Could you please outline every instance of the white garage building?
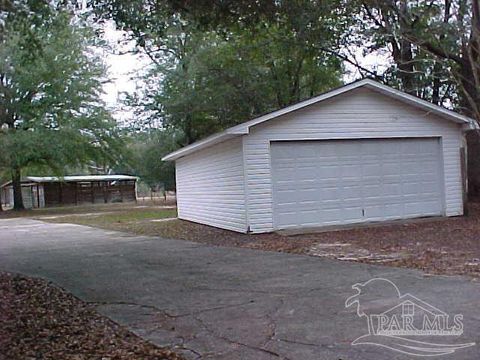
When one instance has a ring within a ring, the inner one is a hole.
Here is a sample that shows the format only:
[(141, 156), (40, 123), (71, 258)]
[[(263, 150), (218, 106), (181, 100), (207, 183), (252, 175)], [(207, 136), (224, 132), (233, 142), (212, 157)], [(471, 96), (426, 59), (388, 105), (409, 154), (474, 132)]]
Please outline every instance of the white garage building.
[(236, 126), (165, 156), (162, 160), (176, 160), (178, 214), (179, 218), (235, 231), (259, 233), (282, 229), (338, 225), (430, 216), (454, 216), (463, 214), (464, 173), (463, 166), (463, 131), (469, 126), (471, 119), (370, 80), (362, 80)]

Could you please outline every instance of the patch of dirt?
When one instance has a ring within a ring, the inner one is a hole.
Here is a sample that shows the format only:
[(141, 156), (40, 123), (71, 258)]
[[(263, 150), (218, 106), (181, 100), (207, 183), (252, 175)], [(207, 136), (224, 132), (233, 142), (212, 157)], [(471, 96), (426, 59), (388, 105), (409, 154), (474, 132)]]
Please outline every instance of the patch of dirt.
[(374, 263), (383, 264), (404, 259), (408, 256), (403, 253), (390, 253), (386, 254), (371, 252), (366, 249), (355, 247), (348, 243), (343, 244), (339, 243), (330, 244), (320, 243), (312, 246), (308, 249), (307, 253), (314, 256), (334, 258), (338, 260), (347, 261), (366, 261), (370, 263)]
[(17, 360), (53, 359), (70, 360), (108, 360), (153, 359), (179, 360), (184, 359), (170, 350), (160, 348), (138, 337), (124, 328), (97, 313), (91, 306), (81, 301), (70, 294), (46, 281), (7, 273), (0, 273), (0, 359)]

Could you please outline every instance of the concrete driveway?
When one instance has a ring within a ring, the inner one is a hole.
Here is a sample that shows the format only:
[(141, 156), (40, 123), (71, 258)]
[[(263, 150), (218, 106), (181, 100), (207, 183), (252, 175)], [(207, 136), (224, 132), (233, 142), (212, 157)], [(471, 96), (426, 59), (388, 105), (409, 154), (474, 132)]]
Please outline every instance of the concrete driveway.
[[(187, 358), (218, 359), (326, 359), (330, 360), (349, 359), (411, 359), (415, 357), (375, 345), (351, 345), (353, 340), (368, 333), (366, 318), (358, 318), (355, 307), (345, 308), (345, 300), (355, 293), (351, 285), (380, 277), (393, 281), (402, 292), (407, 292), (449, 314), (463, 314), (464, 333), (460, 336), (436, 336), (433, 342), (443, 344), (480, 342), (480, 284), (461, 277), (426, 277), (420, 272), (326, 260), (305, 256), (231, 248), (212, 247), (190, 242), (138, 236), (68, 224), (52, 224), (26, 219), (0, 220), (0, 269), (49, 279), (80, 298), (97, 306), (98, 311), (127, 326), (136, 333), (159, 345), (173, 347)], [(374, 298), (366, 308), (371, 313), (378, 313), (389, 304), (383, 289), (379, 288), (371, 293)], [(480, 357), (479, 345), (457, 350), (441, 359), (475, 359)]]

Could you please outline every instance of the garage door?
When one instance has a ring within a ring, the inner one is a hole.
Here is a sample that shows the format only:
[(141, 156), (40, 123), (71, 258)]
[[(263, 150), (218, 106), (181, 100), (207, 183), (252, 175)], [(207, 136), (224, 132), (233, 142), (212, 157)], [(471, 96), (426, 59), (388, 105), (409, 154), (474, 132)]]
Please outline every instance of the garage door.
[(443, 187), (440, 150), (440, 141), (436, 138), (415, 139), (387, 139), (316, 141), (284, 141), (271, 143), (273, 195), (273, 220), (276, 229), (298, 227), (332, 225), (439, 215), (443, 214)]

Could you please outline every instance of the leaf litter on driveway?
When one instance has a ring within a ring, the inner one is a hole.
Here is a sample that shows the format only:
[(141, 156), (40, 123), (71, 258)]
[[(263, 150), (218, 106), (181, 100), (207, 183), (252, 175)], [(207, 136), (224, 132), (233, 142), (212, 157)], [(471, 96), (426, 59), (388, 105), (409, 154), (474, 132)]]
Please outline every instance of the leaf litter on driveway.
[(38, 360), (42, 359), (57, 360), (179, 360), (184, 359), (169, 349), (160, 348), (144, 340), (112, 321), (96, 312), (93, 306), (82, 301), (63, 290), (44, 280), (8, 273), (0, 273), (0, 331), (0, 359), (11, 360)]

